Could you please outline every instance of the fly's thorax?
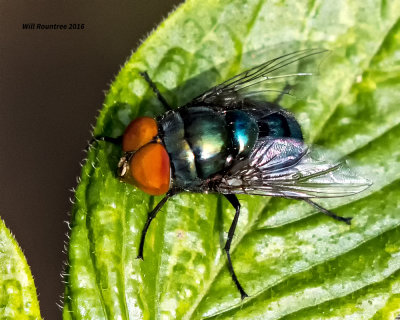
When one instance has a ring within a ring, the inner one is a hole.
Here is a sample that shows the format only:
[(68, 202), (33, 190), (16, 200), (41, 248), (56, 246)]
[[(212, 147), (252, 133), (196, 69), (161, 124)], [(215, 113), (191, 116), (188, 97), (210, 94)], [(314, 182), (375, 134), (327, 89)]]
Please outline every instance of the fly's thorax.
[(203, 185), (205, 180), (225, 170), (236, 159), (246, 157), (254, 146), (258, 136), (258, 128), (255, 120), (244, 112), (238, 110), (223, 112), (204, 106), (182, 108), (176, 111), (168, 112), (158, 119), (162, 139), (170, 157), (173, 175), (173, 183), (175, 187), (195, 191)]
[(222, 170), (225, 166), (226, 160), (230, 153), (231, 143), (225, 118), (225, 115), (215, 111), (207, 107), (198, 107), (180, 110), (180, 114), (183, 120), (185, 132), (185, 139), (188, 143), (194, 155), (197, 172), (197, 176), (201, 179), (205, 179)]
[(178, 188), (188, 189), (201, 184), (201, 181), (197, 175), (195, 156), (188, 142), (185, 138), (185, 127), (182, 118), (178, 112), (172, 111), (174, 112), (168, 112), (161, 116), (158, 121), (159, 123), (161, 133), (161, 137), (169, 155), (171, 163), (171, 168), (173, 179), (173, 185)]

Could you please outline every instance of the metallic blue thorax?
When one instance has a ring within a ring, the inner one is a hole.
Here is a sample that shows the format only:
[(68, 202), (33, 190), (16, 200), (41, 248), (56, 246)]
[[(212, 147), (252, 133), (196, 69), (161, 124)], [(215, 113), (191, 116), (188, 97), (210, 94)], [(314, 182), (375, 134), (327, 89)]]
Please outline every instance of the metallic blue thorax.
[[(192, 191), (197, 191), (204, 181), (216, 174), (224, 171), (236, 160), (243, 159), (249, 155), (258, 138), (267, 135), (275, 136), (296, 135), (298, 130), (301, 136), (300, 128), (297, 123), (288, 125), (285, 116), (269, 112), (268, 114), (250, 110), (231, 110), (221, 111), (215, 108), (203, 106), (184, 107), (177, 110), (167, 112), (158, 120), (160, 133), (170, 158), (173, 174), (173, 186)], [(290, 125), (295, 129), (290, 132)]]

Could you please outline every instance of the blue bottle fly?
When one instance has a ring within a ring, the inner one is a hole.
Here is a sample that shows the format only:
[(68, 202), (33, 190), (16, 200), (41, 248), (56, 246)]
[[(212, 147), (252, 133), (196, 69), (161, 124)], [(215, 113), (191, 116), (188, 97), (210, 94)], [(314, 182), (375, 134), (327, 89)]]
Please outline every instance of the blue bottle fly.
[[(217, 193), (224, 195), (234, 208), (235, 212), (224, 249), (227, 255), (228, 267), (233, 281), (240, 293), (242, 299), (247, 296), (235, 273), (230, 256), (230, 248), (240, 213), (240, 204), (236, 194), (245, 194), (265, 196), (273, 196), (303, 200), (321, 212), (337, 220), (350, 224), (351, 218), (338, 216), (317, 204), (311, 199), (316, 198), (348, 196), (362, 191), (370, 185), (368, 181), (352, 173), (344, 162), (333, 162), (314, 155), (303, 139), (301, 127), (293, 115), (279, 106), (279, 98), (270, 103), (262, 97), (265, 92), (278, 90), (271, 89), (272, 85), (290, 79), (312, 75), (304, 72), (289, 72), (290, 68), (316, 55), (321, 54), (324, 50), (309, 49), (292, 53), (275, 58), (248, 70), (208, 90), (188, 103), (176, 109), (172, 109), (145, 71), (141, 74), (155, 93), (167, 111), (155, 119), (143, 117), (132, 120), (122, 136), (117, 138), (101, 137), (94, 138), (118, 143), (122, 142), (123, 154), (118, 166), (118, 173), (122, 181), (131, 183), (150, 195), (166, 195), (149, 214), (141, 235), (138, 257), (143, 259), (143, 248), (146, 234), (151, 222), (168, 199), (182, 192)], [(288, 93), (286, 86), (279, 94)]]

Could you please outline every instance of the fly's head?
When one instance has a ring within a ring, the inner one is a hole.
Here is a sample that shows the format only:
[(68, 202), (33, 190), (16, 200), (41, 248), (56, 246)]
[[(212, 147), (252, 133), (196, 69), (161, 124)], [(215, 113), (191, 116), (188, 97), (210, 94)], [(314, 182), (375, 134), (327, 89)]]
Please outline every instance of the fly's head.
[(123, 135), (122, 142), (122, 148), (124, 153), (119, 162), (118, 167), (118, 174), (121, 180), (134, 185), (143, 191), (151, 195), (160, 195), (165, 193), (169, 190), (170, 184), (170, 162), (168, 154), (165, 148), (158, 137), (158, 128), (157, 123), (153, 118), (147, 117), (139, 117), (131, 122), (126, 129)]

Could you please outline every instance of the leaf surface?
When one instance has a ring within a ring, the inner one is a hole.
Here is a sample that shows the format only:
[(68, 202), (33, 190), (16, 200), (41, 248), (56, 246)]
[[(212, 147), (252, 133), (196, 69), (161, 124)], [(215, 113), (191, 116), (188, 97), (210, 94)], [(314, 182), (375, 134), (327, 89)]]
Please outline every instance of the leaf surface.
[(103, 142), (92, 147), (83, 169), (72, 218), (68, 273), (64, 314), (66, 319), (393, 319), (400, 311), (400, 112), (398, 106), (400, 95), (400, 2), (369, 0), (358, 2), (349, 0), (331, 1), (186, 1), (147, 39), (125, 64), (109, 90), (95, 129), (95, 135), (118, 137), (130, 121), (139, 115), (155, 116), (163, 112), (161, 105), (138, 72), (146, 70), (172, 106), (180, 106), (210, 87), (259, 62), (301, 49), (314, 47), (330, 49), (332, 53), (321, 63), (319, 76), (315, 78), (305, 100), (284, 99), (282, 105), (294, 112), (302, 126), (307, 142), (315, 143), (350, 159), (360, 173), (375, 183), (369, 190), (355, 197), (318, 201), (339, 215), (354, 217), (351, 227), (326, 217), (301, 202), (241, 195), (242, 211), (232, 247), (232, 259), (239, 279), (251, 297), (242, 301), (230, 277), (222, 248), (234, 213), (225, 199), (216, 195), (181, 194), (171, 199), (151, 224), (144, 248), (144, 262), (136, 259), (141, 231), (148, 213), (162, 197), (153, 198), (134, 188), (118, 181), (114, 173), (121, 153), (120, 147)]
[(28, 320), (41, 319), (38, 300), (34, 283), (29, 267), (23, 254), (19, 246), (13, 236), (0, 218), (0, 319), (15, 319)]

